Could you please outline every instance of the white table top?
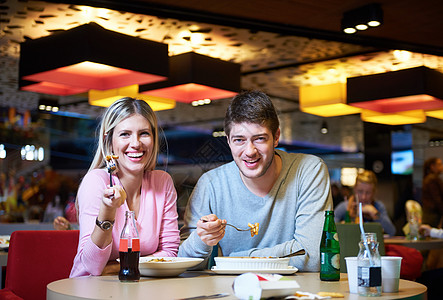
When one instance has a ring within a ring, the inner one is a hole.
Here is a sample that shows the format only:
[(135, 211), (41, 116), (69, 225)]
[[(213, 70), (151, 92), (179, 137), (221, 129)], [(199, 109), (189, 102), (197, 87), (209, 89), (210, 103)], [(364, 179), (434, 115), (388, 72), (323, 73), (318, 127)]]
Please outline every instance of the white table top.
[[(148, 299), (167, 300), (221, 293), (228, 293), (229, 297), (219, 298), (224, 300), (233, 299), (238, 299), (233, 295), (232, 284), (236, 275), (214, 275), (209, 272), (187, 272), (175, 278), (158, 278), (142, 277), (139, 283), (121, 283), (116, 276), (95, 276), (64, 279), (50, 283), (47, 287), (47, 300), (80, 299)], [(337, 282), (328, 282), (320, 281), (318, 273), (297, 273), (293, 276), (287, 276), (296, 280), (301, 287), (300, 291), (315, 293), (322, 291), (337, 292), (343, 293), (346, 299), (368, 299), (365, 297), (360, 297), (356, 294), (349, 294), (347, 274), (341, 274), (341, 280)], [(426, 299), (427, 288), (423, 285), (412, 281), (400, 280), (399, 293), (385, 293), (380, 297), (376, 300), (399, 299)]]

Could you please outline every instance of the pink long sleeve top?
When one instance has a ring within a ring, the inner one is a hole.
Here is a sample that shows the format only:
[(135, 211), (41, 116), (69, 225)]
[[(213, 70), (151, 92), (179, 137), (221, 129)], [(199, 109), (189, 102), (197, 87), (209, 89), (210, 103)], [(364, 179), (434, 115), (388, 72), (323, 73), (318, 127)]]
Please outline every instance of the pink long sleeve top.
[[(176, 193), (172, 179), (166, 172), (158, 170), (145, 172), (142, 183), (140, 202), (140, 208), (136, 223), (140, 238), (140, 256), (154, 255), (158, 257), (177, 256), (179, 242), (178, 217), (176, 205)], [(129, 209), (126, 202), (116, 210), (115, 223), (112, 229), (113, 243), (102, 249), (92, 242), (91, 237), (102, 200), (104, 190), (109, 183), (109, 174), (104, 169), (95, 169), (86, 174), (79, 188), (77, 196), (79, 214), (80, 236), (77, 252), (71, 272), (70, 277), (75, 277), (87, 275), (100, 275), (108, 262), (119, 258), (119, 237), (125, 222), (125, 212)], [(117, 176), (113, 175), (113, 183), (120, 184)]]

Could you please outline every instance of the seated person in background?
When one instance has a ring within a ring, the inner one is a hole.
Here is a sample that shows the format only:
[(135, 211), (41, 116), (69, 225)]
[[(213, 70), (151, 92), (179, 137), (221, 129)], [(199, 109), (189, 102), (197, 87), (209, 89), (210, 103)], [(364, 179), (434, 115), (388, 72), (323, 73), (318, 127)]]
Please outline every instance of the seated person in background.
[(443, 216), (443, 180), (439, 177), (443, 172), (443, 164), (441, 159), (436, 157), (431, 157), (424, 162), (423, 171), (422, 198), (421, 198), (423, 210), (423, 215), (422, 222), (436, 228), (441, 227)]
[[(176, 201), (177, 196), (172, 179), (166, 172), (154, 169), (156, 165), (159, 143), (156, 115), (145, 101), (127, 97), (116, 101), (106, 110), (100, 124), (98, 146), (94, 159), (78, 190), (77, 197), (77, 207), (80, 230), (79, 245), (70, 276), (97, 275), (120, 270), (115, 261), (119, 256), (119, 241), (121, 232), (125, 222), (125, 211), (134, 211), (140, 240), (140, 256), (177, 256), (179, 241)], [(106, 168), (106, 158), (109, 154), (118, 156), (115, 173), (112, 174), (112, 180)], [(110, 226), (101, 225), (106, 221)], [(114, 183), (111, 187), (110, 180)], [(105, 268), (109, 262), (109, 268)]]
[[(440, 279), (443, 275), (443, 249), (431, 249), (428, 254), (426, 260), (426, 268), (429, 270), (440, 269)], [(420, 234), (426, 237), (436, 238), (443, 239), (443, 229), (434, 228), (426, 224), (422, 224), (419, 229)], [(440, 283), (441, 285), (441, 280)]]
[(348, 201), (341, 202), (335, 209), (335, 220), (337, 223), (345, 220), (348, 215), (351, 220), (358, 220), (358, 202), (362, 202), (362, 211), (364, 222), (376, 222), (380, 223), (384, 230), (384, 232), (390, 235), (395, 235), (396, 230), (388, 215), (384, 204), (380, 201), (374, 200), (377, 184), (377, 180), (376, 175), (371, 171), (365, 170), (359, 173), (356, 178), (356, 182), (353, 189), (354, 190), (354, 194), (350, 196)]
[[(305, 248), (306, 255), (291, 258), (290, 264), (303, 271), (319, 271), (319, 248), (324, 220), (324, 211), (332, 209), (329, 174), (325, 163), (319, 158), (311, 155), (287, 153), (276, 149), (280, 136), (279, 121), (274, 107), (268, 96), (258, 91), (240, 93), (233, 98), (226, 113), (224, 127), (234, 161), (207, 172), (201, 176), (188, 202), (184, 218), (184, 225), (181, 230), (182, 243), (179, 249), (179, 256), (199, 257), (208, 258), (211, 254), (212, 246), (219, 244), (223, 256), (246, 256), (255, 257), (282, 256)], [(238, 227), (247, 228), (248, 223), (259, 223), (258, 235), (251, 237), (249, 232), (239, 232), (230, 227), (226, 227), (226, 221)]]
[(426, 224), (422, 224), (419, 229), (420, 234), (421, 234), (426, 237), (436, 238), (443, 239), (443, 229), (432, 228), (432, 227)]

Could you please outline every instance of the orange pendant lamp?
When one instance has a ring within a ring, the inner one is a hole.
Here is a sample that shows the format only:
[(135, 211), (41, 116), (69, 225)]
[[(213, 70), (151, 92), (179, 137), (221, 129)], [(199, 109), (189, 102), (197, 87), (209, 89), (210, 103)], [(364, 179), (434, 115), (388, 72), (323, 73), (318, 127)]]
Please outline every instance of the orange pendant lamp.
[(362, 121), (367, 122), (382, 124), (389, 125), (402, 125), (423, 123), (426, 122), (426, 116), (424, 110), (417, 110), (405, 111), (394, 113), (380, 113), (375, 111), (363, 110), (361, 113), (361, 117)]
[(57, 95), (70, 95), (85, 92), (91, 89), (100, 90), (107, 90), (135, 84), (145, 84), (165, 80), (169, 74), (168, 45), (130, 36), (113, 31), (107, 30), (95, 23), (89, 23), (61, 32), (57, 32), (52, 35), (33, 40), (29, 40), (21, 44), (19, 67), (19, 75), (20, 79), (19, 86), (21, 90)]
[(394, 113), (415, 110), (430, 110), (443, 109), (443, 74), (435, 70), (422, 66), (408, 69), (378, 74), (348, 78), (347, 81), (347, 98), (348, 104), (357, 107), (382, 113)]
[(192, 52), (188, 52), (170, 57), (170, 68), (168, 80), (160, 82), (140, 86), (140, 93), (160, 97), (173, 99), (180, 102), (189, 103), (196, 100), (207, 99), (215, 100), (217, 99), (230, 98), (237, 94), (240, 90), (240, 83), (241, 79), (240, 64), (225, 61)]
[(88, 100), (89, 104), (96, 106), (108, 107), (117, 100), (126, 97), (130, 97), (138, 99), (143, 100), (149, 104), (151, 108), (155, 111), (171, 109), (175, 108), (176, 104), (175, 100), (171, 99), (157, 97), (146, 95), (139, 94), (139, 89), (138, 85), (133, 85), (124, 87), (102, 91), (92, 89), (88, 91)]
[(346, 96), (346, 83), (335, 83), (331, 84), (318, 86), (301, 86), (299, 96), (300, 110), (306, 113), (312, 114), (324, 117), (329, 117), (345, 115), (359, 113), (362, 109), (353, 106), (347, 105)]

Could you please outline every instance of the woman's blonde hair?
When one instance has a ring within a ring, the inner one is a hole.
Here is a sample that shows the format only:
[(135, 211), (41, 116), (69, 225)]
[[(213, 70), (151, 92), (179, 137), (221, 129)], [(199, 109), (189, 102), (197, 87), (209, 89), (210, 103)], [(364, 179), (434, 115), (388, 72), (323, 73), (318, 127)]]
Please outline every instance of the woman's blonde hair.
[(152, 131), (153, 149), (148, 162), (145, 167), (145, 170), (153, 170), (156, 166), (159, 149), (158, 127), (157, 118), (154, 112), (151, 108), (145, 101), (127, 97), (118, 100), (108, 107), (102, 117), (97, 134), (98, 135), (97, 148), (94, 158), (90, 166), (89, 171), (94, 169), (103, 168), (106, 166), (106, 155), (110, 155), (113, 151), (112, 146), (112, 141), (114, 129), (120, 122), (129, 117), (136, 114), (143, 116), (149, 123)]
[(369, 170), (363, 170), (357, 174), (355, 185), (359, 182), (364, 183), (371, 184), (373, 185), (373, 189), (375, 190), (377, 186), (377, 178), (374, 172), (373, 172)]

